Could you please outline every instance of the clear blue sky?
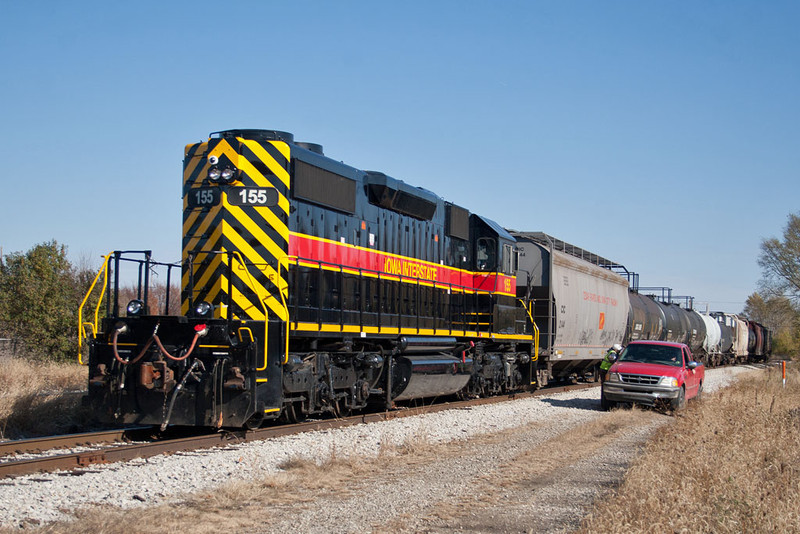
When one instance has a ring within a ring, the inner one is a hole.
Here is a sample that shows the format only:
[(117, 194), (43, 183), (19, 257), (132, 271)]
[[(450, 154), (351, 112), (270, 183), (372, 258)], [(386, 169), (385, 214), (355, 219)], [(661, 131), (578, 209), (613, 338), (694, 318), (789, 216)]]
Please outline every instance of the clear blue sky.
[(698, 305), (738, 312), (761, 276), (756, 262), (762, 237), (780, 236), (789, 214), (800, 210), (800, 1), (643, 2), (639, 1), (183, 2), (15, 2), (3, 0), (3, 30), (0, 34), (3, 178), (0, 241), (4, 253), (23, 251), (52, 238), (68, 246), (72, 258), (99, 256), (112, 249), (151, 248), (162, 262), (180, 259), (181, 165), (184, 144), (205, 139), (209, 132), (232, 128), (263, 128), (293, 131), (296, 139), (321, 143), (327, 155), (363, 169), (378, 170), (427, 189), (509, 228), (542, 231), (615, 260), (640, 273), (642, 286), (671, 286), (677, 294), (695, 295)]

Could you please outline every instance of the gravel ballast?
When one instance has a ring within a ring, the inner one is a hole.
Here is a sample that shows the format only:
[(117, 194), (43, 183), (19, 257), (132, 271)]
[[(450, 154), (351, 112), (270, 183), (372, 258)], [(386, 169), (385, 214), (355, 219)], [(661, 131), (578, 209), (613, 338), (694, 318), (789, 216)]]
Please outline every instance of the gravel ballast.
[[(232, 480), (251, 480), (281, 471), (279, 466), (290, 459), (306, 458), (321, 462), (333, 455), (340, 456), (376, 457), (384, 446), (398, 446), (421, 439), (432, 445), (466, 441), (475, 436), (496, 433), (538, 422), (544, 423), (539, 439), (543, 440), (602, 416), (599, 406), (600, 388), (593, 388), (464, 409), (452, 410), (339, 429), (312, 432), (223, 448), (160, 456), (123, 463), (97, 466), (68, 474), (31, 475), (0, 481), (0, 526), (13, 527), (28, 524), (72, 519), (70, 511), (95, 504), (131, 508), (179, 501), (182, 495), (210, 489)], [(414, 501), (423, 506), (435, 492), (458, 492), (448, 476), (432, 475), (431, 483), (399, 488), (404, 494), (405, 514), (413, 513)], [(753, 371), (753, 367), (741, 367), (707, 370), (704, 391), (710, 393), (731, 383), (740, 373)], [(355, 518), (358, 514), (345, 508), (335, 514), (342, 522), (346, 516), (352, 519), (342, 531), (367, 530), (370, 523), (361, 523)], [(618, 464), (623, 473), (627, 462), (615, 460), (609, 451), (603, 451), (609, 465)], [(586, 505), (591, 504), (591, 491), (577, 492), (575, 498)], [(460, 469), (458, 460), (451, 459), (445, 468), (451, 472)], [(478, 469), (474, 457), (461, 460), (471, 464), (470, 469)], [(387, 514), (391, 506), (378, 503), (377, 507)], [(375, 512), (362, 509), (366, 522)], [(309, 515), (308, 532), (313, 530), (313, 513)], [(553, 511), (554, 524), (560, 521), (560, 512)], [(437, 488), (432, 482), (439, 480), (442, 486)], [(635, 446), (626, 454), (634, 454)]]

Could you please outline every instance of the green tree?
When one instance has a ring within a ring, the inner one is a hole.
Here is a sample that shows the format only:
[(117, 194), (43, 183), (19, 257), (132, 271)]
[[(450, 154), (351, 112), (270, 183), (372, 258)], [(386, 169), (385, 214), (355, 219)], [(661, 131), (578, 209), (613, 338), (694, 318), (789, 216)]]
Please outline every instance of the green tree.
[(771, 294), (784, 295), (796, 304), (800, 302), (800, 215), (791, 214), (784, 230), (783, 239), (772, 238), (763, 240), (761, 246), (761, 252), (758, 261), (763, 270), (763, 285)]
[(784, 355), (797, 354), (800, 347), (800, 315), (787, 297), (779, 296), (764, 298), (757, 292), (749, 296), (746, 302), (743, 313), (750, 319), (764, 325), (773, 332), (773, 353)]
[(764, 239), (761, 244), (761, 252), (757, 261), (762, 269), (761, 294), (755, 293), (749, 297), (744, 311), (751, 318), (771, 328), (773, 332), (773, 353), (791, 355), (797, 354), (800, 347), (800, 214), (790, 214), (781, 239), (775, 238)]
[(75, 357), (75, 349), (77, 341), (77, 309), (85, 289), (85, 284), (79, 282), (81, 275), (73, 268), (66, 255), (66, 247), (53, 240), (35, 246), (26, 253), (13, 253), (4, 257), (0, 266), (0, 333), (23, 341), (29, 354), (47, 359), (62, 360)]

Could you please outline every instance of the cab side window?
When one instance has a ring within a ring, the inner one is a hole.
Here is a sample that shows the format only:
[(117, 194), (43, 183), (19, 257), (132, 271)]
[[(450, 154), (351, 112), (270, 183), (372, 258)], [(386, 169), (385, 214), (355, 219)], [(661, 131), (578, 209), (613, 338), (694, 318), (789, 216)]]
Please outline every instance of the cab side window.
[(503, 244), (502, 268), (502, 272), (506, 274), (513, 274), (515, 270), (514, 261), (514, 254), (513, 247), (508, 244)]

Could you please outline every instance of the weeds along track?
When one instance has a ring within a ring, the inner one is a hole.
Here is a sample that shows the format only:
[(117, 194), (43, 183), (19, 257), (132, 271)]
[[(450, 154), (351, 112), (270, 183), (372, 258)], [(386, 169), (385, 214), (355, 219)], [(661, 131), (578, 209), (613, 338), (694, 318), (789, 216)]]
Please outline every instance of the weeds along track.
[[(155, 427), (142, 427), (10, 441), (0, 443), (0, 478), (57, 471), (69, 471), (97, 464), (127, 461), (134, 459), (254, 441), (318, 430), (341, 428), (358, 424), (382, 421), (397, 418), (508, 401), (516, 399), (594, 387), (600, 384), (578, 384), (558, 387), (551, 387), (527, 393), (399, 408), (397, 410), (266, 427), (255, 430), (224, 430), (196, 435), (179, 434), (180, 429), (170, 429), (164, 434), (157, 434)], [(78, 451), (59, 452), (68, 449), (82, 448)]]

